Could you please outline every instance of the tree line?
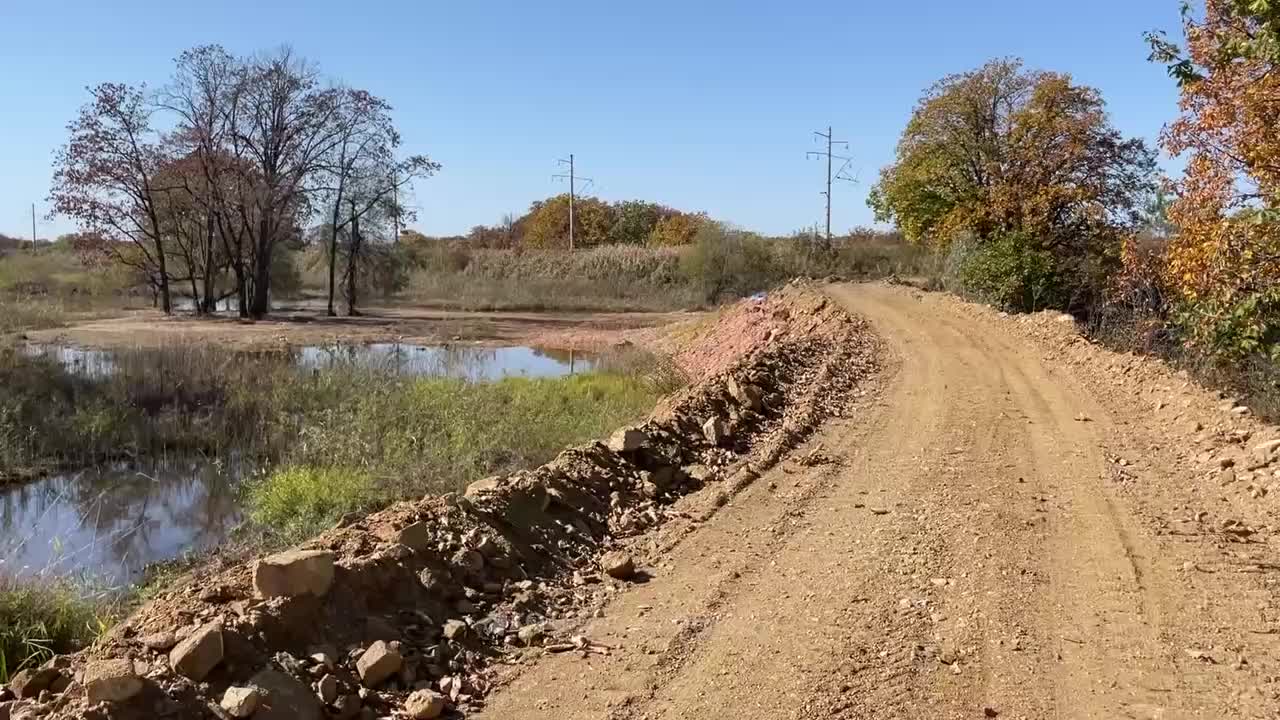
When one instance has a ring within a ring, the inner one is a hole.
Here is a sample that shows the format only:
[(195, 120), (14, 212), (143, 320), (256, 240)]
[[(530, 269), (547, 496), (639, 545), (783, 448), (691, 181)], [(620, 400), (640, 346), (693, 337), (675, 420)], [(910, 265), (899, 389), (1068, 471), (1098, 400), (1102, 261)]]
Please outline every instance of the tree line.
[[(691, 244), (699, 228), (710, 221), (706, 213), (681, 211), (661, 204), (639, 200), (610, 202), (591, 196), (573, 198), (574, 232), (576, 245), (583, 248), (610, 245), (644, 245), (662, 247)], [(496, 226), (476, 225), (466, 235), (447, 239), (465, 241), (472, 247), (498, 249), (530, 248), (535, 249), (567, 249), (570, 218), (568, 194), (562, 194), (533, 202), (527, 212), (518, 217), (508, 213)]]
[(171, 313), (175, 291), (189, 292), (197, 312), (211, 312), (219, 302), (233, 297), (241, 317), (263, 317), (269, 310), (273, 277), (287, 248), (311, 241), (326, 248), (328, 267), (328, 313), (336, 315), (335, 294), (345, 295), (348, 312), (356, 312), (358, 275), (394, 237), (394, 228), (412, 218), (402, 202), (413, 181), (437, 173), (440, 166), (422, 154), (399, 158), (400, 136), (391, 118), (391, 105), (368, 92), (323, 79), (317, 67), (286, 48), (241, 58), (214, 44), (190, 49), (176, 58), (172, 78), (159, 89), (109, 82), (90, 89), (90, 100), (68, 126), (69, 140), (56, 152), (54, 182), (50, 198), (54, 213), (74, 218), (82, 228), (77, 247), (86, 258), (113, 261), (134, 269), (156, 292), (161, 309)]
[(883, 170), (868, 199), (879, 220), (896, 224), (910, 241), (929, 245), (950, 256), (963, 289), (1014, 309), (1060, 308), (1093, 322), (1124, 322), (1152, 338), (1170, 338), (1226, 361), (1258, 356), (1280, 361), (1280, 4), (1248, 0), (1206, 0), (1203, 14), (1183, 6), (1184, 49), (1160, 32), (1147, 33), (1153, 61), (1165, 64), (1180, 88), (1180, 113), (1162, 132), (1159, 143), (1169, 154), (1188, 158), (1181, 178), (1165, 178), (1156, 171), (1156, 151), (1140, 139), (1124, 137), (1111, 123), (1101, 93), (1061, 73), (1027, 69), (1016, 59), (996, 59), (976, 69), (943, 78), (924, 93), (899, 141), (895, 161)]

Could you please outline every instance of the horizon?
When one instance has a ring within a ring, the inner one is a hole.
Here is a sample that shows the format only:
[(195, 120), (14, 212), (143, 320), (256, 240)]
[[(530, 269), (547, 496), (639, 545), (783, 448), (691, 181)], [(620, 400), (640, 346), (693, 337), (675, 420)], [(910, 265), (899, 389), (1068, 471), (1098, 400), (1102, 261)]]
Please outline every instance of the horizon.
[[(936, 80), (1003, 56), (1021, 57), (1029, 68), (1065, 72), (1102, 92), (1116, 127), (1157, 147), (1159, 130), (1177, 114), (1176, 87), (1162, 66), (1148, 63), (1141, 32), (1161, 27), (1178, 36), (1178, 4), (1164, 0), (1142, 0), (1121, 8), (1091, 0), (1071, 14), (1001, 0), (975, 10), (934, 2), (928, 8), (751, 7), (718, 2), (691, 8), (665, 1), (638, 8), (607, 9), (581, 2), (562, 3), (554, 10), (504, 3), (500, 11), (396, 4), (389, 22), (352, 27), (325, 2), (301, 17), (280, 6), (263, 10), (252, 27), (240, 22), (250, 4), (236, 0), (190, 29), (196, 18), (184, 10), (158, 15), (140, 3), (14, 8), (12, 28), (56, 27), (63, 44), (35, 31), (12, 38), (0, 55), (8, 66), (41, 69), (0, 77), (0, 92), (16, 110), (0, 118), (6, 170), (0, 180), (0, 234), (30, 238), (30, 204), (36, 203), (38, 237), (52, 239), (77, 228), (68, 218), (46, 218), (53, 152), (66, 138), (65, 126), (88, 97), (85, 87), (108, 81), (161, 87), (172, 73), (172, 57), (194, 45), (215, 42), (238, 54), (289, 45), (331, 78), (369, 90), (391, 102), (407, 153), (425, 153), (444, 165), (439, 175), (416, 184), (413, 198), (419, 218), (408, 227), (432, 236), (460, 235), (567, 189), (553, 180), (559, 158), (574, 153), (582, 175), (596, 181), (582, 193), (610, 201), (640, 199), (696, 212), (768, 235), (785, 235), (823, 221), (825, 166), (804, 156), (819, 147), (812, 132), (833, 125), (837, 138), (847, 140), (859, 183), (834, 187), (832, 233), (876, 224), (864, 200), (881, 167), (892, 160), (897, 140), (919, 96)], [(1175, 173), (1181, 163), (1161, 154), (1161, 168)], [(1091, 53), (1081, 53), (1078, 39), (1087, 37)]]

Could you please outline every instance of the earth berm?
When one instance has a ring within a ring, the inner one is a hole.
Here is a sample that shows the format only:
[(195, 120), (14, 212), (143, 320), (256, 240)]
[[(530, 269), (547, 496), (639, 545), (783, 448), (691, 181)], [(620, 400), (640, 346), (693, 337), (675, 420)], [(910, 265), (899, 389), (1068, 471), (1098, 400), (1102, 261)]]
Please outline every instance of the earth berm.
[[(1274, 548), (1280, 475), (1280, 429), (1260, 423), (1242, 406), (1147, 358), (1115, 354), (1091, 343), (1062, 315), (1008, 316), (946, 296), (891, 285), (832, 285), (789, 289), (727, 312), (718, 328), (750, 326), (760, 341), (644, 424), (598, 445), (571, 450), (544, 468), (475, 485), (464, 497), (406, 503), (308, 542), (296, 597), (255, 598), (251, 567), (219, 569), (152, 605), (90, 652), (51, 664), (35, 701), (54, 714), (113, 718), (177, 716), (215, 704), (230, 687), (266, 689), (253, 717), (269, 712), (267, 697), (295, 698), (302, 717), (450, 713), (483, 718), (1072, 718), (1276, 718), (1280, 703), (1280, 558)], [(217, 627), (224, 655), (201, 681), (174, 674), (162, 648), (170, 639), (209, 648)], [(82, 682), (103, 677), (96, 663), (131, 658), (143, 689), (125, 680), (95, 684), (99, 704), (87, 707)], [(368, 672), (397, 667), (377, 688), (361, 690), (359, 665)], [(324, 552), (335, 559), (332, 583), (324, 586)], [(323, 710), (321, 694), (335, 684), (334, 700)]]

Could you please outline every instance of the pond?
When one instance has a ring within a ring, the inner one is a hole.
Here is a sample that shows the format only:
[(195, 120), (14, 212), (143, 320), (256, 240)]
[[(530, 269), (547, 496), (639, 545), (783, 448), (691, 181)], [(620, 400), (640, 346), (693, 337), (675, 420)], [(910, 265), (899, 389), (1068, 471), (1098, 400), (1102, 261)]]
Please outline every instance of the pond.
[(34, 482), (0, 489), (0, 574), (23, 575), (79, 576), (114, 585), (136, 582), (148, 564), (217, 546), (242, 519), (237, 498), (239, 475), (234, 469), (221, 467), (205, 458), (171, 458), (156, 462), (107, 464), (100, 467), (45, 477)]
[[(245, 357), (286, 357), (297, 367), (312, 370), (326, 369), (339, 365), (353, 365), (363, 368), (384, 370), (403, 375), (433, 377), (451, 377), (474, 381), (490, 381), (510, 376), (553, 377), (596, 370), (600, 365), (599, 356), (570, 350), (553, 350), (519, 346), (497, 347), (467, 344), (423, 345), (396, 343), (373, 343), (360, 345), (343, 344), (294, 346), (287, 349), (243, 353)], [(25, 354), (55, 360), (70, 372), (89, 378), (104, 378), (114, 373), (120, 352), (162, 354), (166, 349), (150, 350), (135, 348), (124, 351), (105, 350), (64, 345), (31, 343), (24, 346)]]

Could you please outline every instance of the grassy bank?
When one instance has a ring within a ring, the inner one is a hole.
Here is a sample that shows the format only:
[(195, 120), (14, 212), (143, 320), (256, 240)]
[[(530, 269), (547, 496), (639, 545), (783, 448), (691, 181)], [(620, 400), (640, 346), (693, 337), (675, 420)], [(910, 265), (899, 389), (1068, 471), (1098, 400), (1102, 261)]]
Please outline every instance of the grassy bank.
[(372, 379), (362, 384), (362, 391), (322, 412), (304, 415), (296, 444), (283, 456), (279, 468), (249, 487), (248, 502), (252, 517), (265, 527), (276, 528), (291, 537), (304, 536), (330, 524), (344, 513), (367, 509), (396, 498), (457, 490), (479, 477), (543, 463), (567, 445), (602, 436), (619, 425), (648, 413), (664, 388), (652, 378), (631, 373), (605, 372), (554, 378), (509, 378), (490, 383), (469, 383), (448, 378)]
[(90, 643), (113, 622), (117, 615), (117, 608), (113, 603), (92, 595), (69, 583), (39, 580), (16, 580), (0, 575), (0, 684), (7, 682), (12, 675), (26, 668), (36, 666), (56, 654), (74, 652)]

